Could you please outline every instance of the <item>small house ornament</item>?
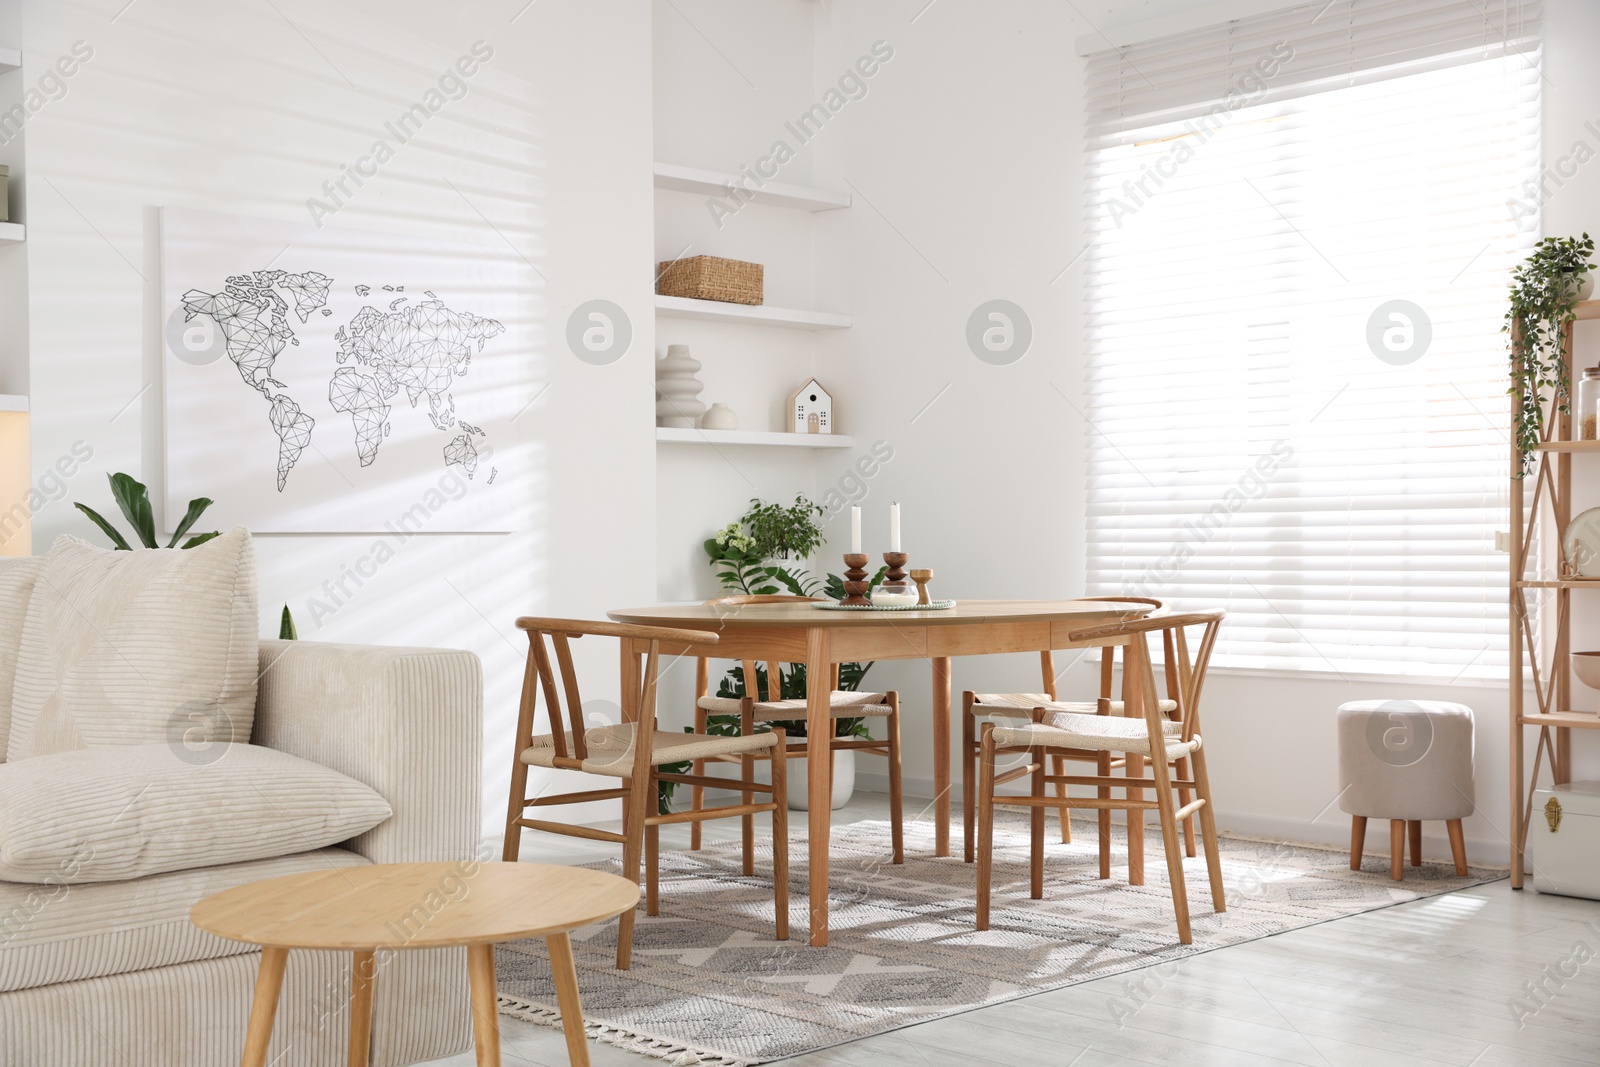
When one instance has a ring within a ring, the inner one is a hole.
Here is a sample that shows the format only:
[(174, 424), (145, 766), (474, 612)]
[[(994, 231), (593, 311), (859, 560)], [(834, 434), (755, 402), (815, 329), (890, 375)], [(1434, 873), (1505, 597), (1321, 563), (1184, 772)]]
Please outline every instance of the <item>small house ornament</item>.
[(789, 397), (789, 428), (792, 432), (806, 434), (830, 434), (834, 432), (833, 397), (813, 377)]

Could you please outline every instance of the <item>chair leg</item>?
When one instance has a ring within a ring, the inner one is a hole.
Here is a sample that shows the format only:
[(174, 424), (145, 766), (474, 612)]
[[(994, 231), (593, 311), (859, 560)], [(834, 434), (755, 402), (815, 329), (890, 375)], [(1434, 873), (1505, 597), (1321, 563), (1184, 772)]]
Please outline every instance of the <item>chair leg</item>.
[(518, 821), (524, 816), (526, 809), (526, 781), (528, 768), (518, 756), (514, 755), (509, 796), (505, 835), (503, 841), (502, 862), (516, 862), (519, 856), (522, 828)]
[(646, 823), (644, 844), (646, 892), (646, 914), (653, 917), (659, 915), (659, 893), (658, 889), (660, 849), (659, 842), (659, 825)]
[(901, 731), (898, 693), (891, 691), (885, 696), (891, 710), (886, 723), (888, 745), (891, 829), (892, 841), (892, 863), (902, 865), (904, 858), (902, 769), (901, 764)]
[[(1033, 900), (1043, 899), (1044, 845), (1046, 814), (1044, 807), (1035, 805), (1029, 808), (1030, 818), (1030, 895)], [(1047, 757), (1043, 747), (1035, 747), (1028, 752), (1033, 765), (1033, 770), (1030, 776), (1030, 796), (1040, 800), (1046, 796), (1045, 782)]]
[(975, 694), (969, 690), (963, 693), (961, 756), (961, 777), (963, 796), (964, 862), (974, 863), (974, 849), (976, 801), (974, 770), (979, 754), (974, 735), (975, 725), (973, 706)]
[(785, 731), (778, 729), (773, 731), (777, 738), (771, 762), (774, 810), (772, 814), (773, 868), (775, 903), (775, 938), (780, 941), (789, 939), (789, 883), (787, 797), (787, 759), (785, 754), (787, 743)]
[[(742, 870), (744, 875), (751, 876), (754, 872), (754, 818), (750, 815), (741, 816), (742, 856)], [(754, 735), (754, 721), (750, 702), (747, 698), (741, 714), (741, 735), (746, 737)], [(753, 781), (755, 762), (753, 756), (747, 754), (741, 757), (741, 777), (746, 782)], [(747, 806), (754, 802), (754, 794), (747, 790), (741, 793), (741, 802)]]
[(1352, 816), (1352, 830), (1350, 852), (1350, 870), (1359, 871), (1362, 865), (1362, 857), (1367, 828), (1367, 817), (1361, 816)]
[[(1192, 858), (1196, 855), (1195, 816), (1192, 812), (1182, 823), (1186, 857)], [(1192, 779), (1192, 768), (1189, 759), (1185, 758), (1176, 761), (1175, 772), (1180, 779)], [(1194, 794), (1190, 788), (1184, 787), (1178, 793), (1180, 806), (1185, 806), (1193, 800)]]
[(1461, 819), (1447, 820), (1447, 826), (1456, 876), (1465, 877), (1469, 874), (1467, 862), (1464, 839), (1463, 825)]
[(1226, 911), (1225, 889), (1220, 858), (1220, 845), (1216, 826), (1215, 813), (1204, 750), (1195, 750), (1190, 758), (1197, 796), (1203, 803), (1198, 813), (1200, 821), (1200, 834), (1206, 858), (1213, 909), (1218, 914)]
[[(628, 818), (625, 820), (622, 876), (635, 885), (639, 884), (646, 823), (655, 786), (654, 778), (652, 774), (644, 781), (628, 780), (629, 795), (626, 800)], [(632, 941), (637, 909), (632, 908), (620, 915), (617, 951), (617, 969), (628, 970), (631, 962)]]
[(1404, 850), (1406, 833), (1406, 820), (1390, 820), (1391, 840), (1391, 876), (1393, 881), (1403, 881)]
[(1407, 824), (1408, 828), (1411, 865), (1415, 867), (1422, 867), (1422, 824), (1420, 820), (1409, 820)]
[[(1128, 881), (1131, 886), (1143, 886), (1145, 882), (1145, 828), (1146, 824), (1145, 809), (1129, 807), (1126, 811), (1126, 818), (1128, 853)], [(1142, 755), (1127, 754), (1125, 760), (1124, 773), (1127, 778), (1143, 778), (1145, 759)], [(1130, 800), (1143, 800), (1144, 789), (1140, 786), (1130, 786), (1125, 789), (1125, 796)]]
[[(1065, 844), (1071, 844), (1071, 824), (1070, 809), (1064, 802), (1058, 810), (1061, 842)], [(1065, 775), (1067, 770), (1067, 762), (1064, 756), (1057, 754), (1053, 759), (1054, 774), (1059, 777)], [(1068, 788), (1065, 782), (1058, 781), (1055, 785), (1055, 794), (1065, 802), (1068, 794)]]
[(1176, 817), (1176, 800), (1170, 777), (1168, 761), (1161, 754), (1151, 757), (1150, 763), (1158, 807), (1164, 854), (1166, 858), (1180, 942), (1185, 945), (1193, 943), (1181, 850), (1181, 834)]
[(977, 823), (977, 889), (976, 930), (989, 930), (992, 871), (994, 804), (994, 765), (995, 757), (992, 724), (985, 724), (979, 759), (979, 775)]
[[(1110, 808), (1100, 808), (1097, 813), (1098, 846), (1099, 852), (1099, 878), (1108, 880), (1111, 876), (1112, 814)], [(1111, 771), (1111, 758), (1109, 753), (1100, 753), (1097, 760), (1097, 776), (1108, 777)], [(1110, 800), (1112, 791), (1110, 786), (1099, 786), (1096, 795), (1103, 800)]]
[[(702, 822), (696, 821), (690, 824), (690, 850), (695, 851), (702, 849)], [(697, 702), (694, 721), (694, 733), (704, 736), (707, 728), (707, 710), (699, 707)], [(699, 810), (703, 808), (705, 790), (703, 786), (696, 785), (691, 787), (691, 810)], [(705, 760), (695, 760), (692, 765), (692, 772), (696, 777), (705, 775)]]

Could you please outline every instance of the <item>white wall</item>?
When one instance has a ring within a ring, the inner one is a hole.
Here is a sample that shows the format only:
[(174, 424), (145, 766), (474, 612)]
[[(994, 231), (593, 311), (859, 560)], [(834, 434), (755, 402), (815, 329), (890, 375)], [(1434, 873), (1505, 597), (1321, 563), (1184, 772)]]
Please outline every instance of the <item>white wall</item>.
[[(382, 124), (415, 101), (480, 38), (495, 50), (462, 99), (450, 102), (329, 224), (474, 242), (510, 242), (526, 260), (521, 307), (533, 331), (517, 392), (532, 404), (516, 423), (528, 462), (510, 536), (424, 536), (407, 543), (335, 616), (314, 627), (305, 602), (371, 546), (371, 537), (265, 536), (258, 539), (263, 633), (276, 636), (278, 611), (289, 602), (309, 640), (466, 647), (482, 657), (486, 676), (485, 817), (488, 828), (502, 823), (522, 650), (512, 623), (521, 614), (597, 615), (624, 602), (653, 599), (653, 524), (650, 11), (642, 0), (464, 7), (417, 2), (249, 5), (160, 0), (125, 7), (123, 0), (84, 4), (29, 0), (22, 7), (29, 82), (81, 39), (95, 50), (60, 98), (27, 125), (34, 468), (40, 472), (81, 438), (95, 457), (71, 482), (69, 498), (111, 508), (104, 473), (121, 470), (158, 482), (161, 422), (155, 346), (145, 317), (155, 278), (151, 208), (177, 206), (266, 218), (306, 221), (306, 199), (382, 134)], [(564, 323), (574, 305), (593, 298), (612, 299), (630, 314), (635, 333), (630, 352), (611, 366), (590, 366), (567, 352)], [(62, 500), (35, 516), (37, 552), (61, 531), (89, 535), (85, 521)], [(599, 682), (591, 697), (615, 699), (615, 649), (582, 648)]]

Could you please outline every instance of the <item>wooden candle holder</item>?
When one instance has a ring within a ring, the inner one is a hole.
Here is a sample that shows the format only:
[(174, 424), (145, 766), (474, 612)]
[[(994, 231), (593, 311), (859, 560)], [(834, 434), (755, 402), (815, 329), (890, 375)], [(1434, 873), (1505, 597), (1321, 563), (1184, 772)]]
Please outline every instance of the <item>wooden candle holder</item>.
[(909, 572), (911, 578), (917, 585), (919, 597), (918, 605), (926, 605), (932, 603), (927, 588), (935, 573), (930, 569), (914, 569)]
[(847, 568), (845, 572), (843, 587), (847, 595), (842, 602), (846, 605), (859, 606), (869, 606), (870, 602), (866, 595), (870, 589), (870, 580), (865, 568), (869, 558), (865, 553), (848, 553), (843, 556)]
[(908, 554), (901, 552), (884, 552), (883, 558), (888, 567), (884, 583), (904, 584), (907, 576), (905, 565), (908, 561)]

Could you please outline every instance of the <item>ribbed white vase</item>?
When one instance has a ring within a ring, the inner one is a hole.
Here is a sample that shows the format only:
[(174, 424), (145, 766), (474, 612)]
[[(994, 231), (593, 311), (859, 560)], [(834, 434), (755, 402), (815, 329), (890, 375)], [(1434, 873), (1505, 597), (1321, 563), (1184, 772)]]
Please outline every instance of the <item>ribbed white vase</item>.
[(657, 424), (663, 427), (696, 428), (707, 407), (697, 398), (704, 386), (694, 375), (702, 365), (691, 356), (688, 345), (675, 344), (668, 347), (666, 356), (656, 363)]

